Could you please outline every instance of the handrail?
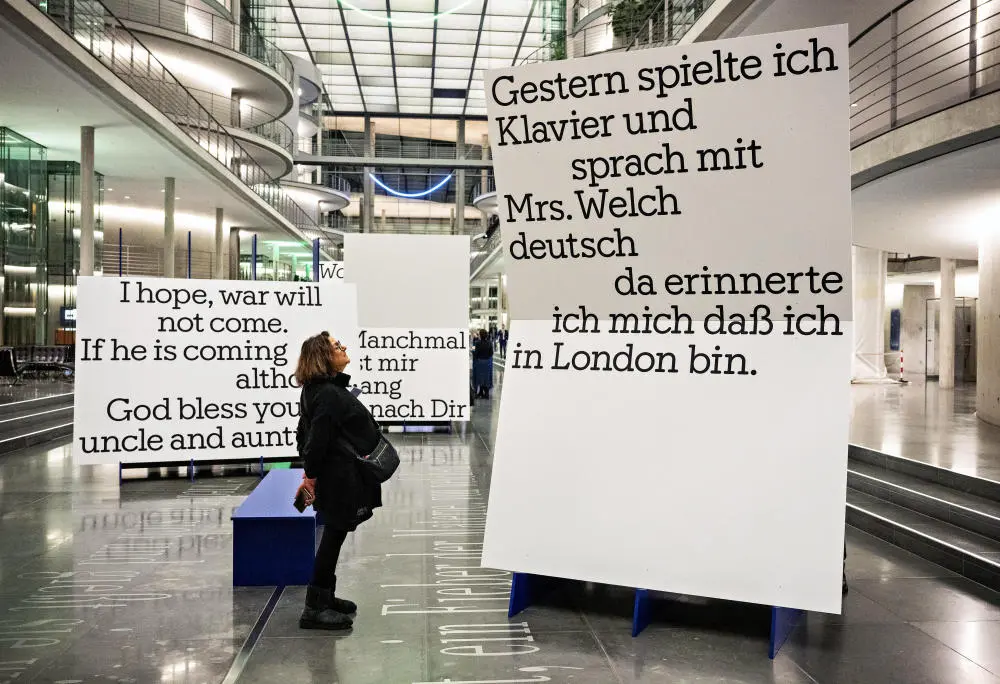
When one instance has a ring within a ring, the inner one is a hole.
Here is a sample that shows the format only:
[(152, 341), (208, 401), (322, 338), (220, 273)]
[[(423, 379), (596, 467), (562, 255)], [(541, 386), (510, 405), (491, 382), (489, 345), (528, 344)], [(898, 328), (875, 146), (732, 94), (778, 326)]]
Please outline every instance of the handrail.
[(914, 0), (905, 0), (862, 31), (850, 41), (851, 119), (851, 143), (856, 146), (897, 127), (1000, 89), (1000, 0), (943, 0), (918, 15), (907, 11)]
[(324, 172), (322, 176), (322, 184), (326, 187), (350, 195), (351, 193), (351, 185), (345, 178), (335, 173), (329, 172)]
[[(195, 88), (182, 86), (220, 122), (232, 128), (238, 128), (253, 133), (274, 143), (291, 154), (294, 154), (295, 135), (291, 128), (273, 114), (259, 109), (243, 102), (239, 102), (230, 97)], [(187, 125), (183, 119), (173, 119), (179, 113), (169, 110), (163, 111), (180, 125)]]
[[(457, 159), (459, 150), (457, 144), (435, 144), (431, 142), (410, 142), (377, 140), (374, 149), (374, 157), (428, 159)], [(362, 141), (342, 139), (323, 139), (318, 146), (314, 145), (314, 153), (322, 156), (343, 157), (363, 156), (358, 151), (366, 149)], [(480, 159), (482, 152), (481, 145), (465, 143), (465, 159)]]
[[(661, 0), (649, 9), (644, 16), (634, 21), (620, 34), (613, 33), (613, 7), (617, 2), (608, 2), (609, 11), (597, 20), (568, 35), (565, 40), (559, 38), (539, 47), (517, 63), (524, 64), (565, 58), (557, 53), (563, 42), (573, 41), (575, 56), (587, 56), (615, 50), (630, 50), (672, 45), (677, 43), (712, 4), (715, 0)], [(589, 50), (596, 43), (600, 45), (599, 49)]]
[(106, 7), (120, 19), (182, 33), (239, 52), (276, 71), (286, 82), (291, 83), (294, 72), (290, 59), (269, 41), (221, 15), (174, 0), (105, 0)]
[(126, 84), (160, 111), (174, 111), (171, 117), (183, 117), (185, 125), (179, 128), (299, 230), (316, 230), (315, 221), (293, 201), (247, 151), (141, 42), (100, 0), (30, 0), (38, 9)]
[(493, 192), (496, 192), (496, 186), (495, 177), (491, 171), (487, 176), (484, 190), (482, 181), (475, 183), (473, 187), (471, 195), (473, 199), (485, 194)]

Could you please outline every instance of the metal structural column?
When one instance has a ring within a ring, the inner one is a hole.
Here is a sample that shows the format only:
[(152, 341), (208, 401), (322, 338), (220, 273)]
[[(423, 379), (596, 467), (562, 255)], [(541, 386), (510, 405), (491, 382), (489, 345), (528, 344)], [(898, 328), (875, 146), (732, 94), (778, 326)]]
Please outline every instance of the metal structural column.
[(228, 268), (228, 279), (237, 281), (240, 277), (240, 229), (237, 227), (231, 227), (229, 233)]
[(224, 224), (223, 226), (224, 213), (223, 208), (216, 208), (215, 221), (215, 253), (214, 272), (213, 277), (216, 279), (224, 279), (226, 271), (224, 252)]
[[(459, 235), (465, 235), (466, 170), (463, 168), (457, 168), (455, 174), (455, 184), (456, 198), (455, 211), (456, 215), (455, 228), (455, 233)], [(457, 124), (456, 139), (456, 159), (460, 161), (465, 160), (466, 156), (465, 151), (465, 135), (466, 127), (464, 118), (458, 120)]]
[(81, 233), (80, 240), (80, 267), (79, 274), (83, 276), (90, 276), (94, 274), (95, 249), (94, 235), (95, 221), (94, 203), (95, 199), (95, 182), (94, 127), (84, 126), (81, 130), (81, 197), (80, 220)]
[(941, 258), (940, 263), (940, 270), (941, 282), (940, 295), (938, 349), (939, 389), (953, 389), (955, 381), (955, 279), (956, 263), (954, 259)]
[(163, 247), (163, 276), (169, 278), (175, 277), (175, 178), (167, 176), (164, 180), (164, 224)]
[[(577, 0), (566, 0), (565, 35), (565, 39), (566, 59), (573, 59), (575, 56), (574, 42), (572, 36), (575, 30), (575, 25), (577, 6)], [(667, 2), (665, 11), (669, 13), (669, 2)]]
[[(367, 165), (364, 169), (363, 184), (363, 201), (362, 206), (360, 232), (372, 232), (374, 227), (374, 183), (371, 176), (375, 168)], [(375, 158), (376, 134), (371, 117), (366, 115), (364, 123), (365, 133), (365, 156), (369, 158)]]

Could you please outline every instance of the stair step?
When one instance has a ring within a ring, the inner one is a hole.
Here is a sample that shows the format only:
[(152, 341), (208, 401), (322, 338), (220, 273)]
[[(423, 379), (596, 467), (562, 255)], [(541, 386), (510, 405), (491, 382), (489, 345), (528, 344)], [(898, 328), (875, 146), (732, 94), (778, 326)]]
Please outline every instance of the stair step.
[(848, 471), (848, 488), (864, 493), (884, 502), (896, 505), (1000, 542), (1000, 502), (981, 497), (908, 475), (852, 461)]
[(849, 488), (846, 515), (847, 523), (994, 590), (1000, 591), (1000, 542)]
[(0, 420), (28, 413), (35, 413), (49, 409), (73, 406), (74, 396), (73, 392), (67, 392), (31, 399), (0, 403)]
[(849, 460), (851, 464), (863, 463), (890, 473), (897, 473), (917, 478), (926, 482), (937, 484), (962, 492), (995, 501), (1000, 501), (1000, 482), (961, 473), (902, 457), (887, 454), (854, 444), (849, 444)]
[(47, 396), (4, 403), (0, 404), (0, 454), (6, 454), (20, 449), (58, 439), (63, 439), (72, 435), (73, 423), (73, 392), (64, 392)]
[(0, 440), (0, 454), (5, 454), (21, 449), (53, 440), (71, 436), (73, 429), (72, 415), (67, 420), (65, 417), (40, 424), (23, 426), (19, 429), (9, 431)]

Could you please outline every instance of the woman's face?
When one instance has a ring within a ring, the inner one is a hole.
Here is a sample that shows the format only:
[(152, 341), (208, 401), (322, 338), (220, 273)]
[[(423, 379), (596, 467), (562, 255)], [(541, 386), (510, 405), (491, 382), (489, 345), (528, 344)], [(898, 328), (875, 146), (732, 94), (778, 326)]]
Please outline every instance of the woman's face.
[(343, 372), (346, 367), (349, 363), (350, 359), (347, 353), (347, 348), (341, 344), (338, 340), (331, 338), (333, 366), (334, 370), (338, 373)]

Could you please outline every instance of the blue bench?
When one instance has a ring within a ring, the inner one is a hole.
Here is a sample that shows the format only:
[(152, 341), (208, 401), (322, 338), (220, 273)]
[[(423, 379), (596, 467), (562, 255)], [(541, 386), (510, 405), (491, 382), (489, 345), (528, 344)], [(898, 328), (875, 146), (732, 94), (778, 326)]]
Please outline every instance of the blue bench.
[(303, 469), (281, 469), (270, 471), (260, 483), (232, 515), (234, 540), (233, 561), (233, 586), (279, 586), (308, 584), (311, 578), (316, 546), (316, 515), (310, 507), (300, 514), (293, 505), (295, 493), (302, 479)]

